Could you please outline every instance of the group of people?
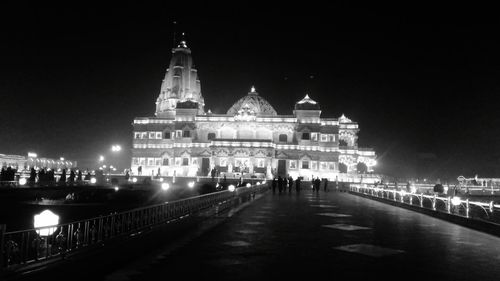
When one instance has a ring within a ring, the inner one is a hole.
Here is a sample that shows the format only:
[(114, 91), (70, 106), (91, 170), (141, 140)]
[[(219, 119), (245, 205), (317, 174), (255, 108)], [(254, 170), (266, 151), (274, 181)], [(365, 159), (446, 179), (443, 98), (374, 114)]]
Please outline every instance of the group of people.
[[(292, 177), (289, 174), (287, 177), (283, 177), (279, 176), (274, 178), (271, 184), (272, 190), (274, 195), (276, 193), (276, 189), (278, 189), (279, 193), (286, 192), (287, 188), (289, 193), (291, 193), (295, 181), (295, 187), (297, 194), (301, 189), (301, 182), (302, 180), (300, 176), (294, 181)], [(317, 177), (315, 179), (313, 178), (311, 182), (311, 185), (314, 192), (319, 192), (320, 188), (322, 182), (324, 182), (323, 188), (326, 193), (328, 190), (328, 179), (324, 179), (322, 180)], [(333, 184), (334, 189), (336, 189), (336, 181)]]
[(0, 172), (0, 182), (14, 181), (15, 179), (15, 175), (17, 171), (18, 170), (10, 167), (3, 167)]
[[(291, 193), (294, 180), (291, 176), (285, 177), (278, 176), (276, 179), (276, 176), (273, 180), (271, 185), (272, 187), (273, 194), (276, 193), (276, 189), (278, 186), (279, 193), (286, 192), (287, 187), (288, 187), (288, 191)], [(301, 179), (299, 178), (298, 177), (295, 181), (296, 192), (300, 192), (300, 187)]]
[[(32, 167), (29, 172), (29, 177), (27, 177), (27, 183), (30, 185), (38, 184), (39, 185), (49, 185), (54, 184), (57, 182), (61, 184), (73, 184), (85, 181), (90, 181), (91, 177), (90, 171), (86, 171), (84, 176), (83, 170), (78, 170), (68, 169), (70, 170), (62, 169), (62, 170), (57, 180), (56, 177), (56, 171), (53, 169), (42, 168), (37, 170)], [(8, 182), (19, 181), (20, 176), (17, 169), (10, 167), (3, 167), (0, 172), (0, 182)]]

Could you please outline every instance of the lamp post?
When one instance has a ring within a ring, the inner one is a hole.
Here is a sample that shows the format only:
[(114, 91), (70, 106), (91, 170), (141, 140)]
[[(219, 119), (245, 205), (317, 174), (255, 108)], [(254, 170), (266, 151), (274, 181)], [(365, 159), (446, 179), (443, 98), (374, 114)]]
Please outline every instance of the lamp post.
[[(116, 154), (118, 154), (122, 149), (121, 145), (112, 145), (111, 147), (111, 151)], [(112, 171), (116, 171), (116, 168), (117, 164), (113, 169), (113, 166), (110, 166), (109, 173), (110, 173), (112, 169), (114, 170)]]

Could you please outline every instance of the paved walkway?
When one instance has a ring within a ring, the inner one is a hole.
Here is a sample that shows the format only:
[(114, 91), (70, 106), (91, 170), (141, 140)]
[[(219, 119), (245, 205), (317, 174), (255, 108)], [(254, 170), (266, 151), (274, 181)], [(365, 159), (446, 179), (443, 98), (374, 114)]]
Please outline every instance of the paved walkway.
[(411, 211), (345, 193), (333, 192), (314, 194), (309, 190), (298, 195), (294, 193), (281, 195), (269, 193), (223, 223), (173, 253), (160, 254), (153, 258), (140, 259), (122, 269), (103, 276), (103, 280), (151, 280), (172, 278), (184, 280), (204, 279), (223, 280), (250, 280), (269, 279), (282, 280), (286, 278), (303, 279), (325, 278), (339, 280), (373, 280), (378, 277), (384, 280), (500, 280), (500, 238), (492, 236)]

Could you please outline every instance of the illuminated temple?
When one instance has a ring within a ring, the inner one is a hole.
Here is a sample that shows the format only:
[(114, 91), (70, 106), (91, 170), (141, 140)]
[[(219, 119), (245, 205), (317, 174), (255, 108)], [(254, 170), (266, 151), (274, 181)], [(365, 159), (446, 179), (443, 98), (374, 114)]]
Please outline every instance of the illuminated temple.
[(209, 176), (214, 167), (220, 176), (235, 177), (269, 177), (291, 175), (294, 179), (301, 175), (305, 180), (315, 177), (334, 179), (340, 176), (347, 177), (371, 172), (376, 162), (373, 149), (359, 148), (357, 142), (358, 124), (343, 115), (338, 118), (322, 118), (320, 105), (307, 95), (295, 104), (292, 115), (278, 115), (275, 109), (253, 87), (247, 94), (236, 101), (226, 114), (216, 114), (205, 110), (198, 72), (194, 67), (191, 52), (183, 39), (172, 51), (173, 54), (158, 97), (156, 101), (156, 112), (154, 117), (138, 117), (134, 119), (133, 128), (132, 173), (145, 175), (178, 176)]

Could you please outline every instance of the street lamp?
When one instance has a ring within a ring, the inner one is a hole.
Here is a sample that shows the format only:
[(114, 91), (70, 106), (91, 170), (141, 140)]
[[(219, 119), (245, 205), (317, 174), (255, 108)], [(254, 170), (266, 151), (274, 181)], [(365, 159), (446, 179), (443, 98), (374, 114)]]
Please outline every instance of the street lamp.
[(119, 145), (112, 145), (111, 151), (112, 150), (113, 152), (117, 152), (121, 151), (121, 146)]
[(102, 155), (99, 156), (99, 161), (102, 162), (105, 160), (104, 156)]

